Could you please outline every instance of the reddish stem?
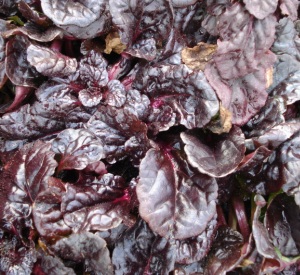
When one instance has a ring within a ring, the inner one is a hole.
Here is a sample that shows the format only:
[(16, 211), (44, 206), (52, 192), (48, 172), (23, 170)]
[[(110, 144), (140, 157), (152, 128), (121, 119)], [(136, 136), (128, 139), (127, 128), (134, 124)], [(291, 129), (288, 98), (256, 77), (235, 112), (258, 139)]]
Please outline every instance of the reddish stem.
[(236, 196), (234, 196), (232, 200), (232, 205), (236, 215), (238, 224), (240, 229), (240, 231), (244, 238), (244, 241), (247, 242), (250, 235), (250, 231), (249, 226), (247, 219), (246, 213), (245, 211), (244, 202), (240, 197)]
[(224, 214), (223, 210), (220, 205), (217, 205), (217, 211), (218, 219), (217, 217), (218, 221), (218, 224), (221, 225), (227, 225), (227, 224)]
[(51, 43), (50, 47), (53, 51), (60, 52), (61, 52), (62, 46), (62, 40), (56, 39)]

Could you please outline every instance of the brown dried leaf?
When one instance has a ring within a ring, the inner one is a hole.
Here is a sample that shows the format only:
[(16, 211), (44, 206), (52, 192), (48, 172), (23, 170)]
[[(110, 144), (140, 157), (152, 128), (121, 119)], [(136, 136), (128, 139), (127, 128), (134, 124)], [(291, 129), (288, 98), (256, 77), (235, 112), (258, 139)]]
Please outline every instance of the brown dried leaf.
[(217, 134), (228, 133), (230, 130), (232, 126), (232, 121), (231, 123), (232, 117), (232, 113), (227, 109), (220, 104), (219, 115), (218, 119), (211, 122), (208, 126), (208, 127), (212, 132)]
[(271, 67), (267, 69), (266, 72), (266, 89), (270, 87), (272, 85), (273, 81), (273, 67)]
[(196, 47), (190, 48), (184, 48), (181, 53), (182, 60), (190, 69), (203, 71), (206, 65), (212, 57), (217, 48), (217, 45), (207, 44), (203, 42), (199, 42)]
[(118, 32), (112, 32), (108, 34), (105, 39), (106, 45), (106, 47), (104, 51), (106, 54), (110, 54), (113, 51), (119, 54), (120, 54), (126, 49), (126, 45), (122, 44), (122, 43), (119, 36)]

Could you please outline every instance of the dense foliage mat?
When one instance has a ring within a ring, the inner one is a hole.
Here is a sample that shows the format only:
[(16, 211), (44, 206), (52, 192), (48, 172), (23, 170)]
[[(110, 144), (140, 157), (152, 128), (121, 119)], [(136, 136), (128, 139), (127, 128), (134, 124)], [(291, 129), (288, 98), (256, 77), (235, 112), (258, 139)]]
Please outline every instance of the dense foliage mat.
[(137, 274), (218, 275), (227, 274), (300, 274), (300, 40), (299, 1), (294, 0), (22, 0), (0, 0), (0, 274), (91, 274)]

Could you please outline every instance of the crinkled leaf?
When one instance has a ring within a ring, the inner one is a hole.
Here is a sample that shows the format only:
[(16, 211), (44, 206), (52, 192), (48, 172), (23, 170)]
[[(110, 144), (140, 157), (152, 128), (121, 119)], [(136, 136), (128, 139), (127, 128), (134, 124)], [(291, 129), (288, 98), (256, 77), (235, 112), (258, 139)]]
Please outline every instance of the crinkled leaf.
[(273, 51), (278, 54), (286, 53), (292, 56), (299, 57), (300, 55), (300, 49), (299, 44), (296, 43), (298, 35), (296, 30), (294, 24), (290, 18), (282, 18), (278, 23), (276, 27), (276, 39), (272, 47), (272, 51)]
[(6, 71), (8, 78), (16, 85), (26, 86), (33, 87), (37, 87), (39, 82), (39, 74), (36, 69), (32, 66), (30, 64), (27, 60), (27, 55), (26, 50), (30, 43), (26, 37), (22, 36), (17, 36), (12, 38), (7, 42), (6, 47), (6, 59), (5, 63)]
[(277, 153), (276, 160), (280, 161), (276, 164), (275, 169), (278, 169), (276, 165), (279, 165), (279, 171), (283, 184), (282, 189), (289, 195), (294, 195), (295, 200), (298, 205), (300, 205), (300, 185), (299, 187), (300, 179), (300, 160), (299, 156), (300, 156), (299, 152), (300, 148), (300, 131), (296, 132), (290, 139), (285, 142), (278, 148)]
[(161, 106), (169, 105), (177, 115), (177, 122), (189, 128), (202, 127), (209, 122), (214, 115), (219, 111), (219, 104), (215, 93), (210, 86), (201, 71), (192, 71), (185, 65), (176, 66), (160, 65), (161, 66), (147, 67), (141, 70), (138, 75), (134, 84), (135, 88), (145, 93), (150, 99), (152, 103), (152, 106), (162, 108)]
[(101, 90), (97, 89), (89, 88), (85, 89), (84, 89), (79, 92), (78, 97), (79, 101), (81, 102), (83, 106), (88, 107), (94, 107), (98, 105), (101, 101), (102, 99), (102, 95)]
[(244, 143), (245, 139), (243, 133), (238, 127), (233, 127), (231, 131), (227, 134), (224, 134), (220, 136), (212, 136), (210, 141), (201, 140), (201, 136), (196, 133), (182, 133), (181, 137), (185, 145), (184, 149), (187, 155), (188, 160), (190, 164), (198, 169), (202, 173), (215, 177), (222, 177), (234, 172), (244, 157), (245, 147)]
[(207, 254), (210, 249), (212, 244), (214, 241), (214, 237), (217, 226), (217, 219), (212, 219), (208, 224), (205, 230), (201, 234), (196, 237), (190, 238), (183, 240), (176, 240), (176, 263), (184, 264), (188, 264), (202, 260)]
[(226, 7), (230, 6), (230, 5), (228, 0), (221, 0), (219, 1), (210, 1), (208, 4), (207, 13), (202, 22), (202, 26), (212, 35), (216, 35), (215, 36), (219, 35), (219, 28), (220, 16), (226, 11)]
[(300, 210), (292, 197), (289, 197), (285, 194), (279, 194), (274, 198), (269, 206), (268, 206), (264, 222), (265, 225), (268, 230), (269, 236), (274, 246), (278, 248), (283, 255), (288, 257), (295, 256), (299, 254), (300, 243), (300, 239), (299, 228), (300, 228), (299, 221)]
[(253, 15), (257, 18), (259, 19), (263, 19), (270, 14), (274, 13), (276, 9), (278, 4), (278, 0), (243, 0), (246, 6), (246, 9)]
[(70, 75), (76, 71), (77, 67), (77, 63), (76, 59), (65, 56), (48, 48), (40, 46), (34, 45), (30, 45), (27, 49), (27, 59), (30, 64), (35, 67), (37, 71), (46, 76), (50, 76), (52, 77), (59, 76), (61, 77)]
[(93, 132), (102, 142), (104, 146), (104, 152), (107, 160), (112, 163), (123, 158), (127, 155), (133, 158), (139, 158), (144, 155), (149, 145), (149, 141), (147, 137), (147, 128), (146, 124), (142, 122), (133, 114), (127, 110), (119, 109), (108, 106), (106, 107), (100, 107), (96, 113), (92, 117), (86, 125), (86, 128)]
[(296, 71), (297, 72), (292, 73), (271, 92), (271, 95), (276, 96), (281, 96), (285, 99), (287, 104), (289, 105), (294, 103), (295, 102), (300, 100), (300, 70)]
[(168, 274), (174, 267), (174, 245), (170, 244), (166, 239), (160, 237), (156, 237), (144, 221), (140, 220), (136, 225), (125, 232), (116, 244), (112, 257), (115, 270), (115, 274), (119, 275), (124, 274), (141, 274), (145, 273), (154, 274)]
[(224, 275), (235, 267), (239, 261), (242, 253), (242, 248), (244, 241), (242, 236), (239, 232), (234, 230), (229, 227), (222, 226), (218, 228), (217, 234), (210, 252), (207, 265), (205, 268), (204, 274), (215, 275)]
[(67, 225), (72, 228), (73, 232), (78, 232), (95, 231), (93, 230), (101, 231), (105, 231), (116, 227), (120, 225), (124, 221), (131, 225), (132, 221), (129, 213), (128, 204), (127, 200), (120, 201), (103, 203), (96, 205), (88, 207), (83, 207), (78, 210), (64, 215), (64, 220)]
[(88, 164), (95, 162), (99, 160), (103, 157), (103, 146), (101, 141), (91, 132), (87, 130), (83, 129), (67, 129), (57, 135), (57, 137), (52, 141), (52, 151), (61, 156), (58, 169), (61, 170), (75, 169), (80, 170), (84, 169)]
[(256, 20), (245, 10), (243, 6), (238, 3), (236, 3), (226, 10), (226, 12), (220, 17), (221, 34), (222, 40), (218, 41), (218, 48), (213, 57), (217, 68), (220, 74), (223, 79), (230, 79), (244, 76), (257, 70), (260, 60), (265, 54), (274, 42), (276, 19), (273, 15), (271, 15), (262, 20)]
[(17, 237), (13, 236), (14, 237), (8, 236), (1, 236), (0, 241), (0, 272), (3, 274), (31, 274), (33, 266), (36, 260), (36, 252), (34, 246), (30, 244), (30, 247), (24, 247), (20, 242)]
[(42, 272), (48, 275), (58, 275), (56, 274), (65, 275), (74, 275), (76, 274), (72, 268), (66, 267), (62, 261), (62, 260), (55, 256), (49, 255), (48, 255), (40, 249), (38, 256), (38, 260), (39, 262), (38, 267), (35, 268), (38, 269)]
[(133, 56), (146, 59), (146, 60), (151, 61), (155, 59), (157, 52), (155, 39), (151, 38), (147, 38), (149, 39), (143, 39), (135, 43), (130, 49), (126, 50), (126, 52)]
[(89, 87), (103, 87), (107, 85), (108, 83), (108, 73), (106, 69), (107, 65), (107, 61), (102, 57), (102, 55), (94, 50), (90, 50), (85, 56), (85, 57), (80, 60), (80, 64), (79, 69), (80, 77), (84, 82), (88, 84)]
[(31, 211), (31, 206), (37, 197), (39, 193), (47, 189), (49, 177), (53, 174), (57, 164), (54, 158), (54, 154), (50, 150), (50, 144), (39, 141), (35, 141), (37, 142), (26, 145), (18, 151), (6, 166), (1, 180), (6, 182), (1, 182), (2, 189), (7, 191), (5, 200), (1, 200), (2, 218), (12, 221), (16, 219), (30, 215)]
[(110, 0), (109, 3), (112, 16), (112, 20), (119, 30), (122, 43), (128, 46), (132, 46), (138, 39), (145, 39), (153, 37), (157, 43), (160, 41), (165, 41), (172, 27), (172, 14), (170, 2), (165, 0), (149, 0), (143, 1), (139, 0), (135, 1), (125, 0)]
[(121, 82), (117, 80), (111, 80), (108, 84), (108, 91), (106, 100), (107, 104), (114, 107), (118, 107), (118, 108), (123, 106), (126, 100), (126, 94), (125, 89)]
[(42, 135), (43, 132), (46, 133), (53, 131), (63, 129), (63, 123), (59, 122), (36, 115), (31, 113), (31, 109), (29, 105), (25, 105), (16, 111), (7, 114), (3, 116), (0, 120), (0, 131), (2, 136), (13, 140), (18, 139), (22, 139), (32, 137), (36, 137)]
[(80, 185), (66, 184), (66, 191), (62, 198), (61, 210), (65, 213), (70, 213), (79, 209), (97, 204), (109, 201), (113, 201), (118, 198), (120, 198), (125, 195), (125, 188), (126, 186), (123, 178), (109, 173), (102, 176), (101, 180), (95, 180), (89, 184)]
[[(240, 78), (229, 80), (227, 81), (221, 78), (216, 67), (210, 62), (205, 69), (205, 74), (210, 83), (215, 90), (222, 102), (222, 105), (232, 113), (232, 123), (236, 125), (243, 125), (261, 109), (265, 104), (268, 95), (266, 91), (267, 85), (267, 70), (265, 66), (260, 66), (259, 69), (252, 73)], [(267, 68), (271, 67), (274, 61), (275, 55), (270, 52), (266, 54), (267, 64)]]
[(149, 98), (145, 95), (140, 93), (138, 90), (132, 89), (126, 92), (126, 100), (125, 104), (124, 109), (133, 114), (141, 120), (143, 120), (147, 118), (150, 112), (149, 113), (150, 106), (150, 102)]
[(297, 18), (297, 12), (299, 4), (299, 1), (295, 0), (279, 0), (280, 6), (280, 7), (282, 14), (289, 16), (292, 20), (296, 20)]
[(183, 239), (196, 236), (203, 232), (212, 218), (214, 217), (216, 209), (215, 201), (217, 193), (217, 186), (215, 180), (206, 176), (198, 174), (191, 176), (187, 176), (186, 171), (179, 168), (177, 156), (171, 152), (164, 152), (154, 149), (150, 149), (140, 164), (139, 182), (137, 186), (137, 196), (140, 203), (139, 208), (139, 214), (149, 225), (152, 230), (163, 236), (169, 236), (178, 239)]
[(83, 262), (88, 270), (95, 272), (98, 274), (105, 274), (110, 275), (114, 274), (112, 265), (111, 260), (109, 255), (109, 251), (106, 246), (106, 243), (103, 239), (96, 235), (88, 232), (84, 232), (86, 233), (73, 234), (56, 242), (51, 248), (62, 258), (66, 260), (71, 260), (77, 262)]
[(38, 27), (34, 24), (32, 23), (28, 23), (21, 27), (15, 28), (4, 32), (3, 31), (2, 36), (6, 38), (10, 37), (14, 35), (19, 35), (17, 34), (28, 36), (30, 39), (41, 42), (49, 42), (54, 40), (55, 39), (62, 38), (63, 34), (62, 30), (56, 27), (51, 27), (45, 30)]
[(63, 193), (64, 195), (65, 189), (64, 184), (60, 180), (56, 178), (50, 178), (48, 184), (49, 188), (42, 192), (40, 192), (33, 205), (33, 220), (35, 227), (40, 235), (47, 239), (51, 240), (55, 239), (60, 236), (64, 236), (71, 233), (71, 229), (64, 223), (63, 219), (63, 215), (60, 209), (62, 198)]
[(52, 20), (54, 24), (63, 29), (69, 34), (70, 34), (77, 38), (84, 39), (92, 38), (96, 36), (101, 33), (105, 32), (110, 22), (110, 15), (108, 11), (108, 3), (105, 1), (99, 1), (95, 0), (91, 1), (82, 0), (78, 1), (56, 0), (42, 0), (41, 4), (44, 14)]
[(253, 144), (254, 142), (255, 147), (264, 146), (268, 147), (270, 149), (274, 149), (276, 148), (282, 143), (288, 139), (294, 134), (300, 130), (300, 122), (298, 121), (292, 121), (290, 122), (282, 123), (272, 128), (264, 133), (264, 134), (257, 137), (252, 138)]
[(285, 121), (284, 115), (283, 114), (286, 110), (286, 105), (284, 100), (280, 97), (269, 97), (266, 102), (262, 109), (260, 110), (258, 114), (248, 121), (248, 122), (244, 127), (244, 132), (247, 137), (258, 137), (262, 135), (273, 127)]

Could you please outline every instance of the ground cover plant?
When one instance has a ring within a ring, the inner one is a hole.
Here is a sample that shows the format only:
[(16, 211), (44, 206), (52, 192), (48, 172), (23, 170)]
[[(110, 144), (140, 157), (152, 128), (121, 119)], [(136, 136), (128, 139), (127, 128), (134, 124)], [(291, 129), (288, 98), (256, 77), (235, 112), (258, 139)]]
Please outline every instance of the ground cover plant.
[(299, 0), (27, 0), (17, 1), (0, 1), (0, 267), (0, 274), (105, 274), (204, 274), (300, 274), (300, 41)]

